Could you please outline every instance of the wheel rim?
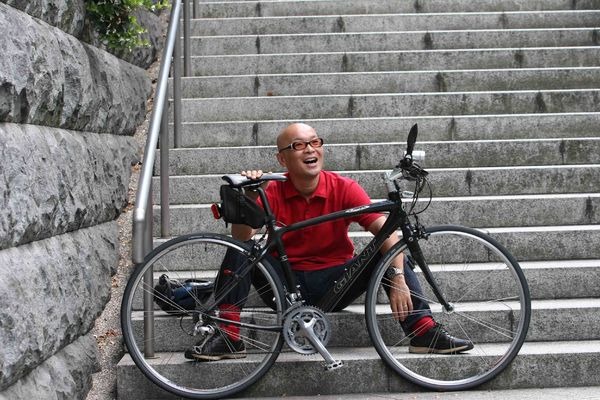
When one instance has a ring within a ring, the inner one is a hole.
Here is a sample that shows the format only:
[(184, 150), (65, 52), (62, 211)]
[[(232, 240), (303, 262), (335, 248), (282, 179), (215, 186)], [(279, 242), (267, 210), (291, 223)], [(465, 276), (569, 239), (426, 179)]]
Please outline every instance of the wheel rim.
[[(444, 390), (461, 390), (479, 385), (491, 379), (504, 369), (516, 355), (522, 345), (528, 326), (530, 311), (529, 294), (518, 265), (514, 268), (514, 261), (473, 229), (432, 229), (430, 239), (420, 241), (423, 252), (442, 291), (455, 310), (445, 312), (425, 282), (418, 268), (415, 270), (424, 289), (424, 296), (432, 309), (434, 319), (455, 336), (471, 340), (476, 347), (462, 355), (412, 354), (408, 352), (411, 336), (404, 334), (392, 316), (381, 286), (386, 267), (377, 271), (367, 298), (367, 307), (369, 332), (379, 353), (389, 366), (401, 375), (412, 382), (431, 389)], [(392, 258), (386, 257), (381, 263), (390, 262)], [(376, 291), (374, 285), (381, 287)]]
[[(191, 398), (214, 398), (231, 395), (251, 385), (265, 373), (275, 360), (282, 344), (281, 332), (264, 331), (255, 327), (266, 326), (281, 326), (283, 303), (280, 285), (271, 274), (270, 267), (260, 263), (257, 267), (257, 274), (264, 277), (265, 281), (260, 288), (253, 286), (241, 314), (241, 320), (248, 325), (240, 327), (240, 338), (244, 341), (247, 353), (244, 359), (229, 359), (207, 362), (196, 362), (184, 359), (184, 351), (201, 339), (189, 336), (194, 327), (193, 314), (203, 316), (204, 312), (182, 312), (183, 316), (173, 316), (166, 313), (153, 304), (155, 335), (156, 358), (148, 359), (144, 357), (143, 315), (142, 294), (151, 290), (143, 281), (144, 271), (136, 272), (128, 284), (122, 306), (122, 324), (124, 336), (131, 358), (145, 375), (160, 387), (175, 394)], [(165, 273), (172, 279), (183, 281), (190, 278), (214, 281), (218, 268), (227, 248), (246, 253), (244, 248), (232, 241), (221, 237), (192, 236), (186, 240), (164, 245), (157, 249), (145, 265), (145, 270), (153, 267), (154, 285), (159, 275)], [(272, 299), (277, 306), (275, 311), (266, 306), (260, 296), (271, 289)], [(226, 337), (225, 330), (231, 328), (218, 324), (215, 334)], [(203, 304), (206, 310), (214, 303), (214, 295)]]

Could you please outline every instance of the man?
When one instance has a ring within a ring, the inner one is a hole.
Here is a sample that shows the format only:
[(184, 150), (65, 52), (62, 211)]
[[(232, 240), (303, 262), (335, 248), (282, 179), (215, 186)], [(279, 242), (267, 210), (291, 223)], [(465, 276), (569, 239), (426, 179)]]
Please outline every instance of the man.
[[(266, 189), (267, 197), (277, 221), (286, 225), (321, 215), (370, 203), (369, 195), (354, 181), (323, 169), (324, 156), (322, 146), (323, 142), (312, 127), (305, 124), (295, 123), (285, 128), (277, 138), (277, 160), (287, 171), (287, 181), (270, 183)], [(348, 229), (351, 222), (356, 222), (373, 234), (377, 234), (384, 224), (386, 217), (380, 214), (366, 214), (348, 219), (341, 219), (286, 234), (283, 238), (289, 261), (300, 285), (303, 299), (313, 306), (342, 275), (354, 256), (354, 247), (348, 235)], [(421, 289), (415, 274), (405, 263), (404, 256), (399, 254), (388, 272), (393, 283), (388, 294), (393, 314), (400, 323), (406, 334), (412, 336), (409, 349), (412, 353), (456, 353), (470, 350), (473, 346), (472, 342), (453, 337), (433, 320), (429, 306), (422, 300)], [(245, 347), (239, 337), (239, 327), (227, 326), (227, 335), (215, 335), (201, 347), (195, 346), (185, 352), (186, 358), (197, 360), (216, 360), (226, 358), (240, 358), (245, 356)], [(350, 291), (344, 295), (334, 311), (343, 309), (366, 290), (370, 275), (380, 257), (375, 257)], [(256, 231), (249, 226), (233, 224), (232, 237), (244, 241), (250, 240)], [(234, 299), (220, 306), (221, 314), (229, 318), (239, 318), (239, 309), (235, 305), (238, 299)], [(380, 252), (384, 253), (400, 240), (393, 234), (383, 244)], [(259, 179), (263, 172), (259, 170), (249, 170), (241, 173), (252, 179)]]

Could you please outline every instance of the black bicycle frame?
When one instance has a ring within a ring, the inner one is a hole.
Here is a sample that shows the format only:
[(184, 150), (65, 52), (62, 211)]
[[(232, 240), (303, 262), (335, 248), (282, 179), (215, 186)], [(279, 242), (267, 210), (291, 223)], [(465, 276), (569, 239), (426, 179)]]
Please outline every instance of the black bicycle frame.
[(343, 276), (323, 297), (317, 306), (326, 312), (330, 311), (336, 306), (343, 296), (355, 282), (358, 277), (387, 239), (401, 226), (407, 222), (407, 216), (399, 199), (395, 201), (387, 200), (343, 210), (301, 221), (287, 226), (280, 227), (276, 226), (276, 222), (271, 210), (265, 194), (262, 188), (257, 188), (267, 216), (267, 226), (269, 238), (269, 243), (265, 248), (259, 258), (273, 249), (277, 250), (288, 290), (293, 291), (299, 296), (297, 284), (287, 257), (283, 243), (282, 236), (289, 232), (331, 221), (369, 213), (390, 212), (389, 216), (380, 231), (370, 241), (367, 245), (355, 258), (354, 262), (348, 266)]
[[(387, 219), (379, 232), (371, 239), (367, 245), (355, 258), (353, 263), (348, 266), (342, 278), (327, 292), (316, 306), (327, 312), (332, 311), (345, 294), (351, 287), (386, 240), (400, 228), (411, 252), (415, 257), (434, 293), (440, 302), (448, 311), (451, 307), (442, 295), (423, 257), (411, 227), (408, 215), (404, 210), (398, 193), (389, 193), (391, 199), (339, 211), (298, 222), (287, 226), (279, 227), (273, 214), (263, 189), (258, 186), (257, 190), (261, 199), (266, 215), (266, 223), (269, 240), (266, 246), (261, 249), (255, 247), (249, 254), (249, 263), (232, 278), (239, 280), (243, 279), (267, 253), (277, 250), (285, 282), (287, 296), (295, 296), (290, 301), (300, 300), (301, 296), (284, 247), (282, 237), (289, 232), (331, 221), (369, 213), (389, 212)], [(268, 331), (278, 331), (281, 326), (256, 326), (247, 323), (224, 320), (217, 316), (211, 316), (212, 320)], [(215, 295), (215, 304), (219, 304), (226, 294)]]

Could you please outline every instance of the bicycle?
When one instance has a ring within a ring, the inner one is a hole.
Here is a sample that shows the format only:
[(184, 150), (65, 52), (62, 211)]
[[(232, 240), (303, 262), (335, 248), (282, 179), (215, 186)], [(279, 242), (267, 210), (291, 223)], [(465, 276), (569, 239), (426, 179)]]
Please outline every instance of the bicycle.
[[(389, 199), (364, 206), (332, 213), (287, 226), (278, 226), (260, 184), (264, 181), (286, 179), (280, 174), (266, 174), (258, 180), (250, 180), (240, 175), (224, 175), (230, 189), (257, 190), (262, 200), (266, 230), (250, 244), (238, 241), (226, 235), (206, 233), (189, 234), (170, 240), (153, 250), (132, 274), (124, 293), (121, 316), (124, 339), (132, 359), (146, 377), (163, 389), (182, 397), (204, 399), (231, 396), (249, 387), (263, 377), (284, 350), (304, 354), (320, 354), (326, 362), (326, 369), (338, 369), (344, 363), (334, 358), (327, 348), (331, 335), (331, 326), (327, 314), (389, 235), (401, 231), (402, 239), (381, 258), (369, 282), (365, 302), (365, 318), (369, 337), (378, 354), (389, 367), (403, 378), (427, 389), (447, 391), (470, 389), (491, 380), (509, 365), (517, 355), (526, 337), (531, 313), (530, 295), (525, 277), (516, 259), (497, 241), (481, 231), (461, 226), (448, 225), (425, 227), (419, 223), (419, 215), (426, 210), (432, 199), (432, 192), (427, 180), (428, 172), (419, 166), (414, 148), (417, 136), (416, 124), (408, 134), (407, 149), (399, 164), (385, 175)], [(316, 306), (304, 304), (291, 271), (281, 239), (286, 233), (329, 221), (361, 214), (388, 212), (388, 217), (382, 230), (367, 243), (341, 279)], [(390, 264), (401, 251), (411, 260), (435, 319), (450, 329), (460, 332), (474, 344), (474, 349), (460, 355), (408, 354), (410, 336), (406, 336), (393, 316), (385, 293), (391, 281), (385, 276)], [(199, 300), (193, 310), (181, 309), (178, 317), (160, 311), (155, 305), (145, 312), (155, 317), (155, 338), (145, 338), (141, 327), (142, 297), (157, 296), (153, 287), (159, 275), (166, 273), (183, 281), (192, 278), (213, 282), (220, 265), (228, 251), (237, 252), (246, 260), (226, 287)], [(240, 327), (240, 335), (247, 349), (247, 357), (242, 360), (226, 360), (206, 362), (183, 362), (183, 347), (190, 345), (190, 337), (207, 338), (213, 334), (221, 334), (227, 325)], [(243, 281), (247, 273), (259, 277), (244, 302), (240, 322), (229, 320), (215, 311), (220, 301)], [(144, 357), (144, 340), (154, 340), (162, 353), (152, 360)], [(278, 252), (283, 269), (283, 280), (265, 257), (274, 249)], [(429, 202), (419, 202), (420, 195), (428, 188)], [(413, 191), (404, 191), (401, 187), (404, 182), (415, 186)], [(154, 277), (150, 282), (143, 280), (149, 274)]]

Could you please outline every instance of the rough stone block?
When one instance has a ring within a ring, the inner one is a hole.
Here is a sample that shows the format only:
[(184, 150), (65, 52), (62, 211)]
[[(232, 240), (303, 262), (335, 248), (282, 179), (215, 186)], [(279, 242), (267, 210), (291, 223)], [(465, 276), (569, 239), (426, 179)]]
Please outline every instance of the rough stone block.
[(24, 12), (64, 31), (65, 32), (77, 37), (81, 35), (84, 26), (85, 12), (85, 0), (0, 0), (0, 1)]
[(0, 393), (0, 400), (25, 399), (83, 399), (92, 387), (91, 375), (99, 370), (96, 341), (90, 334), (80, 338), (50, 358), (23, 379)]
[(135, 10), (134, 15), (142, 27), (148, 31), (141, 36), (151, 44), (147, 47), (139, 47), (132, 51), (107, 49), (100, 41), (94, 27), (86, 17), (86, 5), (84, 0), (0, 0), (0, 1), (41, 20), (59, 29), (96, 47), (106, 50), (120, 58), (135, 65), (146, 68), (157, 58), (158, 52), (163, 46), (164, 40), (163, 27), (158, 15), (144, 9)]
[(73, 36), (0, 2), (0, 48), (12, 57), (0, 57), (0, 121), (42, 125), (82, 131), (132, 135), (136, 127), (142, 122), (146, 112), (146, 99), (150, 96), (151, 82), (145, 71), (106, 52), (81, 42)]
[[(2, 304), (0, 311), (0, 390), (4, 390), (61, 349), (89, 331), (97, 317), (110, 297), (111, 269), (116, 267), (118, 256), (117, 225), (115, 221), (29, 244), (0, 251), (0, 297)], [(25, 398), (46, 398), (34, 396)]]
[(0, 209), (0, 249), (15, 246), (116, 219), (126, 202), (131, 163), (137, 156), (133, 138), (89, 133), (81, 133), (46, 127), (0, 123)]

